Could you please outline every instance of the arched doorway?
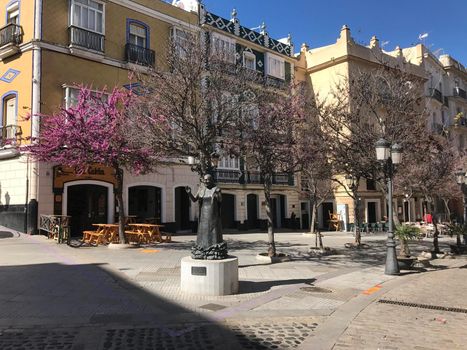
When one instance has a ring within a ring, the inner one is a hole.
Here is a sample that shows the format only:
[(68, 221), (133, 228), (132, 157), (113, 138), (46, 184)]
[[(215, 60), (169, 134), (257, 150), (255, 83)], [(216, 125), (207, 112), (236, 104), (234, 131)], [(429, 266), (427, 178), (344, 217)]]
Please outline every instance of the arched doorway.
[(162, 211), (162, 192), (161, 188), (154, 186), (134, 186), (129, 188), (128, 193), (128, 211), (129, 215), (137, 216), (137, 221), (141, 222), (148, 221), (156, 223), (161, 223)]
[(259, 228), (258, 215), (258, 195), (254, 194), (248, 194), (247, 197), (247, 227), (248, 229), (252, 229)]
[(90, 184), (82, 184), (78, 185), (71, 185), (66, 188), (67, 211), (66, 215), (71, 216), (70, 228), (72, 236), (80, 236), (84, 230), (94, 230), (92, 224), (108, 222), (108, 188), (105, 186)]
[(235, 229), (237, 228), (235, 224), (235, 195), (231, 194), (222, 194), (222, 207), (221, 211), (222, 219), (222, 228), (227, 229)]
[(191, 201), (185, 189), (185, 186), (180, 186), (175, 188), (175, 231), (185, 231), (191, 229), (190, 214), (191, 206)]

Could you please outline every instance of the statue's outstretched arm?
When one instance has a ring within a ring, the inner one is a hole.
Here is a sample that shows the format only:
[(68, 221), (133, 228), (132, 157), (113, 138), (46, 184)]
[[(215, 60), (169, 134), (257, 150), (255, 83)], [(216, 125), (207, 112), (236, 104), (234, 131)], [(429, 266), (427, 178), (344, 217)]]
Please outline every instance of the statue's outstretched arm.
[(196, 197), (192, 195), (191, 188), (188, 186), (186, 186), (185, 189), (191, 200), (191, 201), (196, 202), (198, 199), (198, 194)]

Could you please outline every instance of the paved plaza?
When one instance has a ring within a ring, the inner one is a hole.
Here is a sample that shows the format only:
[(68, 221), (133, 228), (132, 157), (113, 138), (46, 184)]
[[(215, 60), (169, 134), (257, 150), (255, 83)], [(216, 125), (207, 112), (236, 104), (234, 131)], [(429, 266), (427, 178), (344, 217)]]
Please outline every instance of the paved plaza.
[[(0, 227), (0, 349), (264, 349), (467, 349), (467, 302), (465, 296), (467, 285), (467, 258), (434, 259), (431, 266), (422, 271), (405, 271), (398, 277), (384, 275), (385, 236), (381, 234), (363, 236), (368, 249), (354, 250), (344, 248), (344, 244), (352, 241), (352, 235), (339, 232), (324, 232), (324, 244), (335, 249), (337, 254), (326, 256), (309, 255), (309, 247), (314, 244), (314, 237), (295, 232), (283, 232), (276, 235), (278, 251), (290, 254), (291, 261), (265, 265), (255, 255), (266, 250), (266, 233), (224, 234), (231, 254), (239, 258), (240, 291), (238, 295), (217, 297), (193, 296), (180, 292), (180, 259), (188, 255), (195, 236), (173, 236), (173, 242), (124, 250), (113, 250), (103, 246), (95, 247), (59, 245), (43, 236), (28, 236)], [(410, 245), (414, 254), (430, 250), (431, 242), (427, 239)], [(441, 248), (446, 251), (453, 238), (441, 237)]]

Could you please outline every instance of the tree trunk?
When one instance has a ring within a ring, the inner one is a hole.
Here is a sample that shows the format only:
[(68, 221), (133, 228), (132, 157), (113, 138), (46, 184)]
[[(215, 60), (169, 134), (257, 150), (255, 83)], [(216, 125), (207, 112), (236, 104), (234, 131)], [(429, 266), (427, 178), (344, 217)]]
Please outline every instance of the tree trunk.
[(276, 249), (274, 237), (273, 214), (271, 208), (271, 201), (270, 194), (271, 186), (271, 182), (269, 178), (265, 178), (264, 189), (265, 196), (266, 202), (267, 226), (268, 230), (268, 256), (272, 257), (276, 255)]
[(322, 250), (324, 250), (324, 246), (323, 244), (321, 232), (318, 229), (317, 234), (318, 238), (319, 236), (319, 248)]
[(395, 227), (399, 226), (400, 224), (400, 223), (397, 212), (397, 205), (393, 205), (392, 215), (394, 226)]
[(438, 237), (439, 237), (439, 233), (437, 225), (437, 209), (436, 200), (433, 201), (433, 205), (432, 220), (434, 229), (433, 240), (433, 252), (437, 254), (440, 253)]
[(411, 254), (409, 248), (408, 241), (404, 239), (400, 239), (400, 251), (399, 255), (405, 257), (410, 257)]
[(451, 212), (449, 206), (449, 199), (443, 199), (443, 201), (445, 208), (447, 216), (447, 222), (451, 223)]
[(359, 204), (358, 197), (354, 191), (354, 225), (355, 243), (357, 246), (361, 245), (361, 241), (360, 222), (360, 217)]
[(116, 174), (117, 186), (115, 194), (116, 194), (117, 203), (119, 208), (119, 214), (118, 221), (119, 227), (118, 226), (119, 243), (126, 243), (125, 238), (124, 232), (125, 228), (124, 206), (123, 195), (123, 171), (118, 167), (114, 167)]
[(316, 201), (313, 201), (312, 210), (312, 216), (311, 220), (310, 233), (315, 233), (316, 222), (317, 212), (317, 208)]

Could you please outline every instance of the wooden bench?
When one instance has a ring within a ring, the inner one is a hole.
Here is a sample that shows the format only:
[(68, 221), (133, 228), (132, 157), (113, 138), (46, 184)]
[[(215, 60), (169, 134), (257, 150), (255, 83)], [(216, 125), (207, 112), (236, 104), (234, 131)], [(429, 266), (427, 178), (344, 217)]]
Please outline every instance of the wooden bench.
[[(133, 243), (135, 243), (139, 244), (144, 243), (149, 243), (151, 239), (151, 237), (149, 233), (137, 231), (125, 231), (125, 235), (129, 236), (127, 238), (128, 242)], [(132, 242), (132, 237), (136, 237), (137, 238), (136, 241), (134, 241)]]
[(101, 231), (83, 231), (83, 237), (82, 241), (91, 245), (95, 245), (96, 246), (100, 244), (107, 244), (108, 242), (105, 233)]

